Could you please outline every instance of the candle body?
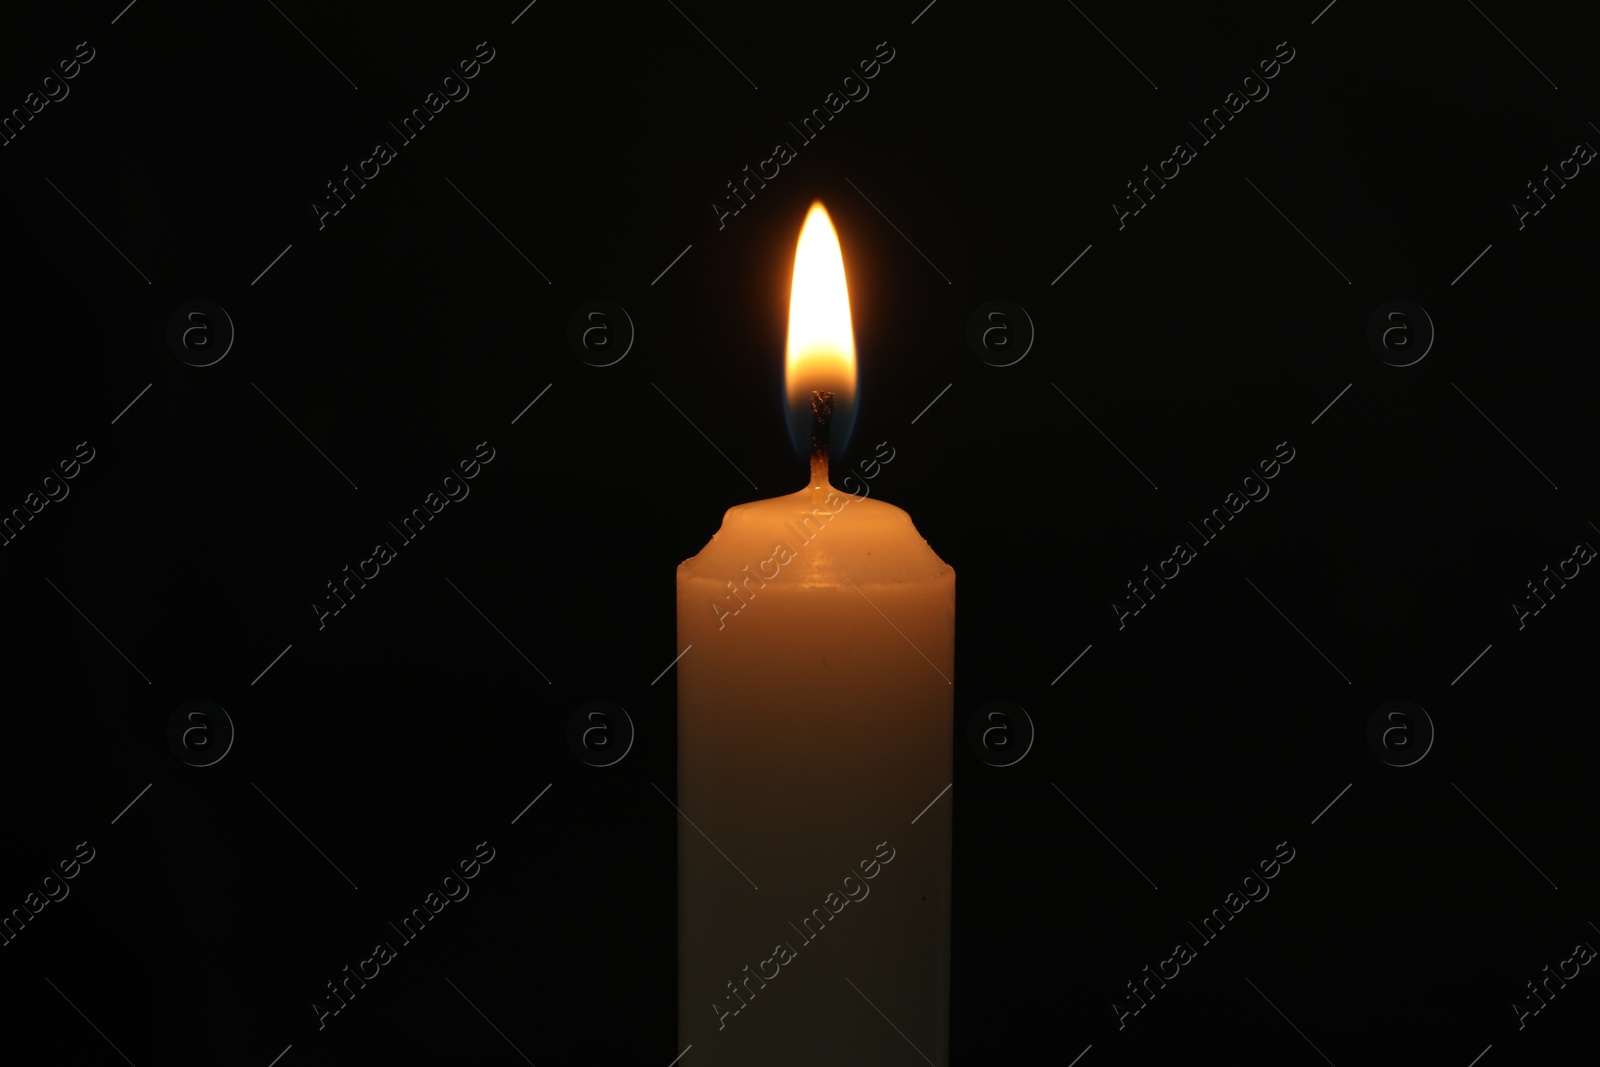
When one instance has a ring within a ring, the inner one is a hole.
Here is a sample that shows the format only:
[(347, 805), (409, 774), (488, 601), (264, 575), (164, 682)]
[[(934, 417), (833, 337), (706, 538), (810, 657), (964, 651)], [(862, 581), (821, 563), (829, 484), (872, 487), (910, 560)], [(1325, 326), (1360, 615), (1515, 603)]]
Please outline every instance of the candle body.
[(730, 509), (712, 543), (678, 569), (679, 646), (692, 645), (679, 661), (678, 743), (679, 1040), (703, 1065), (841, 1065), (904, 1062), (907, 1039), (938, 1067), (947, 1061), (951, 795), (936, 798), (951, 781), (954, 654), (954, 572), (935, 555), (900, 508), (815, 485), (795, 494)]

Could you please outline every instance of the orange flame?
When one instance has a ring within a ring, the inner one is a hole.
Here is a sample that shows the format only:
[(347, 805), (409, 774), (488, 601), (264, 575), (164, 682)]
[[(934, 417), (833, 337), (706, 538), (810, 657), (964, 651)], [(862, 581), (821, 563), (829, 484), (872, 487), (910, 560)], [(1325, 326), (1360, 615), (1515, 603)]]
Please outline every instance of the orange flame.
[(808, 409), (812, 390), (833, 391), (836, 403), (844, 406), (853, 400), (856, 386), (856, 362), (849, 299), (838, 236), (822, 203), (817, 200), (808, 211), (797, 244), (791, 292), (786, 353), (786, 389), (789, 405)]

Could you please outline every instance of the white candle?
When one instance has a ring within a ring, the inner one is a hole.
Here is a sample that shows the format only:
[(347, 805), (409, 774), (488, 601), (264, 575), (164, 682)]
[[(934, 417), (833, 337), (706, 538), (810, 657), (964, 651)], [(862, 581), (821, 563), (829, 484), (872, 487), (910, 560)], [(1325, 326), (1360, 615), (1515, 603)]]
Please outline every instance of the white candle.
[[(929, 805), (951, 781), (954, 653), (954, 571), (936, 556), (903, 510), (869, 497), (869, 480), (895, 453), (886, 442), (839, 491), (829, 484), (825, 449), (813, 458), (811, 483), (794, 494), (731, 508), (707, 548), (677, 569), (679, 646), (678, 732), (679, 1042), (698, 1063), (769, 1067), (921, 1062), (906, 1042), (939, 1067), (947, 1062), (951, 796)], [(820, 202), (808, 214), (797, 250), (788, 347), (788, 388), (793, 409), (821, 389), (848, 403), (854, 392), (854, 352), (841, 252)]]

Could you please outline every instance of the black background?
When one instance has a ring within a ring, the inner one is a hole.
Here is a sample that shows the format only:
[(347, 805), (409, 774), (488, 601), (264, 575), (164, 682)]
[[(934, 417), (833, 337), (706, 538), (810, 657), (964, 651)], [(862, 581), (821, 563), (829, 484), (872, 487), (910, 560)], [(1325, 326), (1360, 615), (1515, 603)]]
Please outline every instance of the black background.
[[(0, 107), (9, 112), (85, 39), (96, 57), (0, 154), (6, 210), (0, 505), (8, 514), (86, 439), (96, 458), (0, 552), (6, 635), (3, 911), (86, 839), (96, 859), (0, 953), (8, 1041), (78, 1063), (282, 1062), (670, 1063), (675, 1045), (674, 939), (674, 573), (734, 504), (798, 489), (804, 474), (782, 424), (782, 345), (793, 244), (809, 202), (822, 198), (842, 236), (861, 364), (860, 418), (838, 464), (895, 447), (874, 494), (903, 507), (958, 577), (954, 893), (950, 1061), (1128, 1063), (1213, 1053), (1239, 1063), (1445, 1062), (1569, 1062), (1600, 997), (1587, 968), (1519, 1032), (1511, 1000), (1599, 931), (1592, 819), (1594, 602), (1587, 568), (1519, 631), (1511, 600), (1597, 530), (1591, 359), (1597, 181), (1588, 166), (1519, 231), (1512, 199), (1596, 130), (1592, 16), (1498, 4), (1197, 6), (880, 5), (508, 4), (310, 6), (111, 1), (61, 13), (7, 13), (0, 35)], [(320, 1032), (308, 1004), (482, 839), (497, 852), (462, 900)], [(1296, 457), (1230, 527), (1120, 631), (1110, 602), (1285, 440)], [(486, 439), (496, 459), (321, 630), (310, 602)], [(321, 230), (310, 204), (484, 40), (495, 58)], [(564, 740), (571, 710), (594, 698), (626, 707), (638, 740), (615, 767), (586, 767)], [(990, 698), (1026, 707), (1038, 738), (1020, 764), (988, 767), (966, 745), (966, 717)], [(238, 731), (224, 762), (190, 768), (166, 746), (167, 717), (191, 698), (223, 705)], [(1368, 716), (1392, 698), (1425, 707), (1438, 734), (1421, 763), (1387, 767), (1366, 744)], [(568, 316), (596, 297), (626, 308), (638, 340), (615, 366), (587, 366), (566, 344)], [(990, 298), (1026, 307), (1038, 336), (1021, 363), (989, 366), (965, 342), (969, 315)], [(1421, 363), (1386, 366), (1365, 340), (1368, 315), (1395, 298), (1425, 307), (1438, 337)], [(190, 367), (166, 343), (168, 316), (192, 298), (224, 306), (238, 334), (221, 363)], [(1283, 840), (1296, 856), (1215, 943), (1201, 947), (1189, 930)], [(811, 145), (788, 130), (885, 40), (895, 56)], [(1295, 57), (1210, 145), (1189, 130), (1286, 40)], [(1183, 939), (1199, 956), (1119, 1032), (1112, 999)], [(1181, 139), (1199, 156), (1119, 230), (1112, 201)], [(798, 157), (720, 229), (711, 202), (782, 139)]]

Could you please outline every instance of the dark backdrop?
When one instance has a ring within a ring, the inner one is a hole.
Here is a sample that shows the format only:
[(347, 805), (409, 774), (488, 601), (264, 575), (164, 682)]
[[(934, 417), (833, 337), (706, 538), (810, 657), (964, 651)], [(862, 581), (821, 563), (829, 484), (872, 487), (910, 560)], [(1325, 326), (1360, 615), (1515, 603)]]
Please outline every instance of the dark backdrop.
[[(667, 1065), (675, 1055), (674, 566), (706, 543), (729, 505), (798, 489), (804, 474), (782, 425), (781, 366), (789, 265), (805, 207), (822, 198), (842, 235), (861, 361), (860, 421), (836, 463), (895, 447), (874, 493), (905, 508), (958, 578), (954, 894), (951, 1062), (1134, 1063), (1213, 1053), (1238, 1063), (1551, 1062), (1585, 1036), (1600, 993), (1572, 949), (1597, 942), (1592, 664), (1599, 592), (1573, 546), (1598, 543), (1591, 360), (1597, 189), (1577, 144), (1597, 145), (1592, 16), (1495, 4), (1233, 6), (732, 4), (327, 5), (109, 2), (3, 16), (0, 107), (22, 109), (1, 149), (7, 339), (0, 389), (0, 507), (24, 509), (0, 551), (6, 617), (3, 909), (38, 907), (0, 949), (8, 1041), (78, 1063), (622, 1062)], [(460, 900), (321, 1031), (310, 1003), (483, 840), (494, 855)], [(483, 441), (493, 461), (336, 615), (312, 604)], [(588, 767), (566, 742), (572, 710), (599, 698), (626, 708), (637, 738), (618, 764)], [(967, 743), (967, 718), (991, 699), (1024, 708), (1037, 736), (1022, 761), (995, 767)], [(810, 144), (790, 129), (880, 45), (893, 56)], [(1190, 932), (1260, 861), (1294, 853), (1212, 944)], [(1193, 530), (1260, 462), (1294, 454), (1210, 544)], [(390, 129), (464, 60), (493, 54), (408, 144)], [(735, 216), (711, 206), (781, 139), (797, 153)], [(381, 139), (396, 153), (335, 215), (312, 206)], [(1125, 987), (1187, 940), (1199, 952), (1140, 1012)], [(1182, 541), (1197, 554), (1140, 609), (1126, 588)], [(588, 300), (610, 301), (606, 349), (573, 348), (568, 321)], [(1231, 100), (1240, 111), (1208, 142), (1191, 126)], [(997, 309), (987, 347), (968, 341), (974, 312)], [(1579, 977), (1531, 998), (1546, 965)], [(1172, 178), (1134, 201), (1146, 165)]]

